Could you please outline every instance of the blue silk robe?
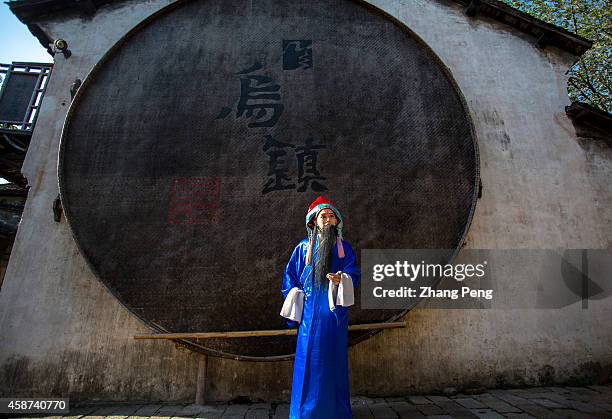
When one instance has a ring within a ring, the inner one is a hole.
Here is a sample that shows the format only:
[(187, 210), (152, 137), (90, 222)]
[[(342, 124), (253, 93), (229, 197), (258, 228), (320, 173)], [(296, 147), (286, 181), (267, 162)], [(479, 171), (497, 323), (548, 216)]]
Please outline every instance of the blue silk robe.
[[(305, 294), (302, 318), (297, 334), (297, 341), (293, 375), (290, 411), (290, 418), (336, 419), (351, 418), (348, 366), (348, 307), (336, 306), (333, 312), (329, 308), (327, 288), (323, 287), (319, 290), (313, 287), (314, 276), (313, 265), (305, 265), (308, 242), (306, 238), (297, 245), (286, 267), (283, 279), (282, 292), (284, 299), (294, 286), (303, 290)], [(339, 259), (336, 244), (332, 248), (331, 274), (341, 271), (351, 276), (355, 290), (360, 282), (360, 273), (353, 250), (347, 242), (343, 241), (345, 258)], [(298, 323), (288, 320), (289, 327), (296, 327)], [(317, 243), (314, 244), (314, 258), (317, 258)]]

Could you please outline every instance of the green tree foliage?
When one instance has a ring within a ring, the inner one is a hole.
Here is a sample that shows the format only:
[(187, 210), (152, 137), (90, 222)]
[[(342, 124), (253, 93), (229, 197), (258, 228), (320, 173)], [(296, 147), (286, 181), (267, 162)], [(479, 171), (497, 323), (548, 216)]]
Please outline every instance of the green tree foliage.
[(584, 102), (608, 112), (612, 112), (612, 16), (612, 0), (503, 0), (504, 2), (517, 9), (527, 13), (539, 19), (564, 28), (571, 32), (584, 37), (594, 42), (592, 48), (583, 55), (569, 73), (568, 94), (573, 101)]

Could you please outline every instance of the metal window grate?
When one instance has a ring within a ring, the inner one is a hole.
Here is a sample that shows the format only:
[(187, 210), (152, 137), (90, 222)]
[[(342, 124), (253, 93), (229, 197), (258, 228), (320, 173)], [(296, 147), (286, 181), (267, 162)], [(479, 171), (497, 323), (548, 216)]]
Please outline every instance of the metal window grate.
[(35, 125), (43, 97), (46, 90), (48, 80), (53, 64), (37, 63), (15, 62), (11, 64), (0, 64), (0, 74), (3, 78), (0, 90), (0, 133), (31, 133)]

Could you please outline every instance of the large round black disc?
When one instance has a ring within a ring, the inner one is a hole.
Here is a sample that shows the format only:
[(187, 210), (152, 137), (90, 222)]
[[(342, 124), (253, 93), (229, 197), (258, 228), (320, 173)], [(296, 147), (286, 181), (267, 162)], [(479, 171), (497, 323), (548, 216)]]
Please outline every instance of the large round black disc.
[[(433, 54), (414, 34), (377, 10), (354, 1), (294, 0), (194, 0), (175, 3), (145, 21), (112, 48), (88, 76), (69, 110), (61, 142), (59, 172), (61, 199), (75, 240), (95, 274), (128, 309), (157, 331), (194, 332), (282, 329), (286, 324), (278, 314), (282, 303), (280, 288), (283, 270), (295, 244), (305, 236), (304, 218), (307, 207), (320, 193), (333, 201), (345, 216), (345, 238), (357, 252), (366, 248), (458, 248), (464, 239), (473, 211), (478, 174), (476, 143), (464, 103), (449, 74)], [(257, 338), (186, 342), (208, 352), (245, 359), (278, 359), (294, 353), (295, 337)], [(402, 315), (402, 310), (361, 310), (359, 304), (351, 309), (350, 324), (387, 321)], [(350, 335), (353, 343), (366, 334)]]

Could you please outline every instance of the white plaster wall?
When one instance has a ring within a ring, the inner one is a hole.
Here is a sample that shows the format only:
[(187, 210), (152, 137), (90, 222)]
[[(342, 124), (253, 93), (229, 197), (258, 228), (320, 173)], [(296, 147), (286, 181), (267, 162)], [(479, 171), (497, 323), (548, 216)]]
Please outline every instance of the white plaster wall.
[[(65, 221), (54, 223), (51, 207), (58, 193), (56, 164), (61, 129), (70, 101), (69, 87), (76, 78), (83, 79), (101, 56), (135, 24), (171, 2), (155, 0), (104, 6), (91, 19), (75, 15), (40, 23), (49, 37), (66, 39), (73, 54), (68, 60), (58, 55), (23, 170), (31, 187), (0, 297), (0, 362), (4, 379), (0, 391), (5, 394), (69, 396), (76, 399), (187, 400), (194, 398), (197, 356), (175, 349), (173, 343), (133, 341), (132, 335), (148, 331), (101, 286), (79, 254)], [(468, 248), (612, 248), (612, 225), (611, 148), (578, 140), (563, 108), (568, 104), (565, 73), (576, 58), (555, 48), (536, 49), (531, 38), (489, 18), (467, 18), (457, 3), (432, 0), (382, 0), (370, 2), (403, 22), (427, 43), (450, 70), (464, 96), (473, 119), (480, 149), (483, 191), (468, 237)], [(433, 390), (451, 386), (542, 383), (551, 378), (561, 382), (587, 374), (608, 373), (612, 360), (612, 332), (599, 326), (612, 317), (610, 299), (591, 302), (587, 311), (577, 304), (558, 310), (434, 310), (423, 307), (406, 315), (407, 329), (388, 330), (350, 349), (352, 390), (354, 394), (387, 395)], [(255, 399), (277, 400), (289, 398), (292, 362), (258, 363), (211, 358), (209, 362), (209, 399), (225, 400), (242, 395)]]

